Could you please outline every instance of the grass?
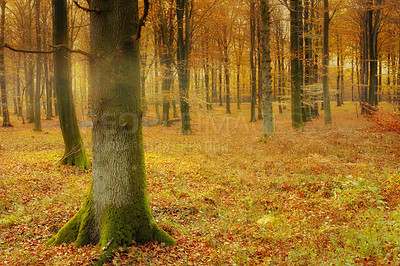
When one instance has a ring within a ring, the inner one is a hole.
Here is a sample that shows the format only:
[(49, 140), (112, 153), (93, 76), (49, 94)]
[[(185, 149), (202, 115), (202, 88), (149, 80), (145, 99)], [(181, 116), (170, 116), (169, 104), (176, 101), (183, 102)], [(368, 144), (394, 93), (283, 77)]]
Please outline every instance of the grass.
[[(275, 115), (276, 134), (266, 142), (260, 142), (262, 122), (249, 123), (248, 106), (227, 116), (222, 108), (215, 106), (212, 112), (202, 109), (194, 110), (192, 117), (194, 135), (180, 136), (178, 123), (167, 129), (160, 126), (144, 128), (148, 188), (153, 214), (160, 225), (178, 241), (178, 246), (167, 247), (153, 243), (132, 246), (126, 250), (120, 250), (112, 263), (116, 265), (129, 264), (157, 265), (174, 264), (190, 265), (194, 264), (285, 265), (329, 264), (338, 265), (348, 264), (383, 265), (400, 263), (400, 211), (398, 207), (400, 192), (400, 138), (396, 133), (370, 131), (371, 124), (361, 117), (357, 118), (354, 104), (346, 103), (342, 108), (332, 107), (334, 125), (325, 127), (322, 116), (307, 124), (302, 132), (291, 130), (289, 109), (282, 115)], [(0, 261), (5, 264), (20, 265), (30, 264), (63, 265), (89, 264), (99, 254), (96, 245), (73, 250), (72, 245), (47, 247), (42, 244), (52, 235), (76, 212), (88, 192), (91, 173), (56, 164), (63, 152), (63, 141), (56, 121), (43, 121), (44, 133), (32, 132), (32, 125), (22, 125), (15, 120), (13, 129), (0, 129)], [(86, 146), (90, 148), (90, 128), (82, 128)]]

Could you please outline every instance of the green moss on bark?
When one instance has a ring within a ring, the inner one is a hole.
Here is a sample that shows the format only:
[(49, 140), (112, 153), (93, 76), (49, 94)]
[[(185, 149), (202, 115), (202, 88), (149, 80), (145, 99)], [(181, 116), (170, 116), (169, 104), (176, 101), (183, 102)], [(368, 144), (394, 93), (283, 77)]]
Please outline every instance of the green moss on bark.
[(77, 166), (81, 168), (82, 170), (89, 169), (90, 169), (91, 165), (90, 164), (84, 148), (83, 144), (79, 145), (81, 146), (78, 152), (74, 153), (72, 151), (68, 152), (73, 154), (66, 154), (63, 159), (62, 162), (63, 164), (71, 166)]
[(90, 243), (91, 242), (89, 237), (91, 228), (93, 225), (93, 220), (94, 218), (91, 207), (92, 205), (92, 190), (91, 190), (88, 197), (83, 205), (79, 211), (60, 229), (58, 233), (45, 243), (46, 245), (50, 245), (75, 242), (75, 247), (82, 246)]

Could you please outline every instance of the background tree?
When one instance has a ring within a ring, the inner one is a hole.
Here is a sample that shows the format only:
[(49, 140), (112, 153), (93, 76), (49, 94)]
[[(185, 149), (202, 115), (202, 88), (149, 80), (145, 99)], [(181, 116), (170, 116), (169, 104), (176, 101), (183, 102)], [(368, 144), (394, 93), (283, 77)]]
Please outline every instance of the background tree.
[[(3, 118), (3, 122), (2, 126), (5, 127), (12, 127), (10, 120), (10, 119), (7, 100), (6, 77), (5, 68), (5, 62), (4, 47), (2, 47), (0, 51), (0, 83), (1, 89), (0, 87), (1, 93), (1, 109)], [(2, 0), (1, 2), (0, 0), (1, 15), (0, 36), (0, 42), (4, 44), (5, 38), (5, 16), (6, 4), (6, 0)]]
[(65, 150), (62, 162), (68, 165), (75, 165), (85, 169), (91, 168), (85, 151), (83, 142), (81, 137), (77, 119), (72, 91), (71, 68), (70, 55), (68, 51), (69, 43), (68, 33), (67, 0), (53, 0), (53, 35), (54, 45), (59, 47), (54, 54), (55, 89), (58, 105), (60, 125), (63, 136), (65, 146)]
[(190, 73), (189, 64), (189, 57), (191, 50), (192, 29), (193, 23), (192, 19), (193, 5), (193, 1), (185, 0), (176, 0), (177, 28), (177, 65), (179, 84), (180, 107), (181, 113), (181, 132), (184, 134), (188, 134), (192, 132), (190, 124), (189, 101)]
[(324, 0), (324, 10), (323, 39), (323, 65), (322, 69), (323, 73), (323, 89), (324, 111), (324, 118), (325, 124), (332, 124), (331, 111), (330, 101), (329, 78), (329, 26), (330, 22), (329, 9), (329, 0)]
[(265, 136), (269, 134), (274, 132), (273, 116), (272, 105), (272, 100), (271, 73), (271, 67), (270, 44), (270, 15), (269, 0), (261, 0), (261, 54), (262, 58), (261, 63), (261, 73), (263, 100), (263, 135)]

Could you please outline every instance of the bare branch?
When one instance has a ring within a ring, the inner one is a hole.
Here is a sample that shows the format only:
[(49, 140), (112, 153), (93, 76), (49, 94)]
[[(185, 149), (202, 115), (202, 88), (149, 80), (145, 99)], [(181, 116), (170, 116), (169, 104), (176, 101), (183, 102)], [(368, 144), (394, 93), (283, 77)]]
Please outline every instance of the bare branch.
[(86, 12), (90, 12), (88, 13), (93, 12), (100, 13), (100, 9), (96, 8), (97, 9), (92, 9), (81, 6), (76, 0), (74, 0), (73, 3), (79, 8), (85, 11)]
[(337, 11), (337, 10), (336, 8), (333, 12), (334, 13), (330, 16), (329, 20), (329, 24), (330, 23)]
[(57, 51), (55, 50), (40, 51), (38, 50), (30, 50), (15, 48), (11, 46), (6, 43), (4, 43), (0, 45), (0, 49), (2, 49), (6, 48), (12, 51), (17, 52), (25, 53), (36, 54), (51, 54)]
[(83, 51), (79, 49), (72, 49), (68, 47), (65, 45), (59, 45), (55, 46), (51, 45), (50, 47), (55, 48), (51, 50), (31, 50), (21, 49), (13, 47), (6, 43), (4, 43), (0, 45), (0, 49), (2, 49), (6, 48), (12, 51), (21, 53), (36, 54), (51, 54), (56, 52), (61, 48), (63, 47), (64, 48), (69, 52), (71, 53), (75, 53), (83, 55), (89, 58), (93, 58), (95, 57), (94, 55), (87, 52)]

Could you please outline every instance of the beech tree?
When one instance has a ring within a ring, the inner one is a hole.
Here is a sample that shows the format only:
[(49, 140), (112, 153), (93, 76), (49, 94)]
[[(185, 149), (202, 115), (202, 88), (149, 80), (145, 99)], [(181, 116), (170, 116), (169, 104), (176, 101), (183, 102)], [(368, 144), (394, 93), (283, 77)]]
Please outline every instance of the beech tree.
[(301, 54), (300, 37), (302, 20), (301, 19), (301, 0), (290, 0), (290, 36), (291, 64), (291, 99), (292, 127), (298, 129), (303, 128), (302, 107), (301, 101), (302, 99), (301, 91), (302, 79)]
[(261, 77), (262, 82), (263, 106), (263, 135), (265, 136), (269, 134), (274, 132), (273, 116), (272, 105), (272, 98), (271, 75), (271, 66), (270, 43), (270, 15), (269, 0), (261, 0), (261, 52)]
[(190, 123), (189, 104), (189, 93), (190, 79), (189, 60), (189, 56), (191, 51), (192, 21), (193, 1), (185, 0), (176, 0), (176, 4), (177, 24), (178, 27), (177, 32), (178, 36), (177, 41), (177, 65), (179, 84), (180, 105), (181, 113), (181, 132), (184, 134), (188, 134), (192, 132)]
[(68, 165), (74, 165), (79, 166), (84, 169), (90, 168), (90, 166), (81, 137), (76, 114), (72, 92), (71, 69), (70, 55), (67, 49), (69, 44), (68, 31), (68, 23), (67, 0), (53, 0), (53, 35), (54, 45), (59, 47), (54, 54), (55, 93), (56, 92), (59, 120), (65, 146), (65, 150), (62, 162)]
[(142, 114), (140, 88), (140, 63), (139, 46), (140, 26), (138, 15), (138, 0), (90, 0), (88, 10), (90, 10), (91, 52), (93, 56), (91, 66), (92, 81), (95, 88), (93, 92), (93, 129), (92, 133), (93, 143), (93, 182), (87, 198), (82, 207), (68, 223), (61, 228), (57, 235), (50, 239), (47, 244), (69, 243), (75, 241), (75, 246), (80, 246), (92, 243), (98, 243), (100, 248), (104, 248), (104, 258), (120, 246), (128, 246), (134, 241), (140, 243), (154, 240), (171, 246), (175, 241), (164, 231), (157, 226), (150, 209), (146, 186), (146, 179), (142, 127)]
[[(8, 107), (7, 100), (7, 92), (6, 85), (5, 68), (4, 47), (2, 47), (0, 51), (0, 77), (1, 103), (1, 107), (3, 119), (3, 127), (10, 127), (12, 126), (10, 120)], [(0, 42), (4, 44), (5, 36), (5, 16), (6, 2), (7, 1), (3, 0), (0, 2), (1, 14), (0, 36)]]
[(328, 0), (324, 0), (324, 15), (323, 38), (323, 88), (324, 110), (324, 118), (325, 124), (332, 124), (331, 112), (330, 101), (329, 78), (329, 25), (330, 21), (329, 12), (329, 4)]

